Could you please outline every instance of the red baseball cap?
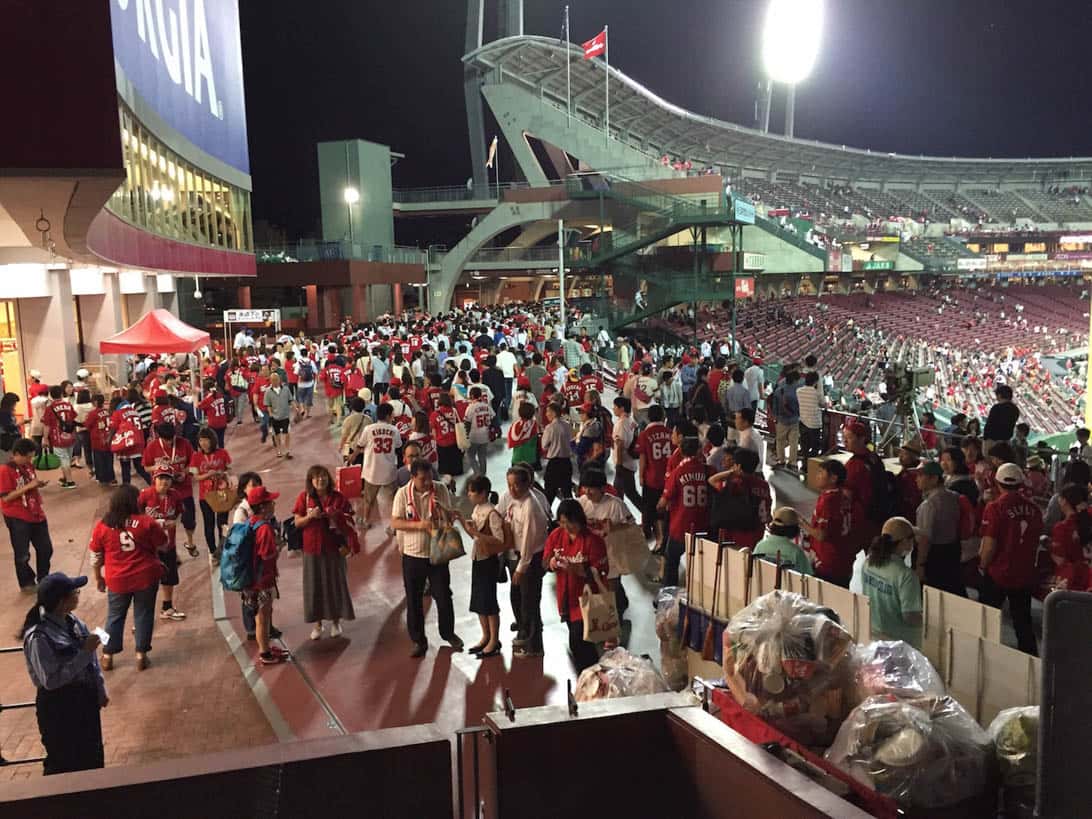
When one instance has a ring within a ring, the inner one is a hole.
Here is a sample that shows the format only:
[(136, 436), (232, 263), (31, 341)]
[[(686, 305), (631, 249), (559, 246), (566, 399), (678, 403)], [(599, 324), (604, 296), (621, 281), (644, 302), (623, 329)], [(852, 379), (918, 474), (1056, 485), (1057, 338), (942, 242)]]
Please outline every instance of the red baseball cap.
[(867, 426), (863, 423), (859, 421), (854, 421), (846, 423), (845, 427), (845, 431), (853, 434), (859, 437), (869, 437), (869, 432)]
[(279, 493), (269, 491), (265, 486), (257, 486), (250, 488), (247, 492), (247, 501), (250, 506), (254, 508), (264, 503), (275, 500), (279, 497)]
[(161, 466), (156, 468), (153, 474), (153, 479), (163, 477), (174, 479), (174, 471), (169, 467)]

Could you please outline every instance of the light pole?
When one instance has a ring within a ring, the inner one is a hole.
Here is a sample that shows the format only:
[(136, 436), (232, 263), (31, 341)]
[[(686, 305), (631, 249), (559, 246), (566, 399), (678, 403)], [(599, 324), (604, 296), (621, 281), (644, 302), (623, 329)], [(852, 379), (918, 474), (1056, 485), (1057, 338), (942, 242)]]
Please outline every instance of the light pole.
[(770, 81), (764, 108), (764, 131), (768, 129), (773, 82), (785, 84), (787, 89), (785, 136), (794, 137), (796, 86), (810, 74), (817, 59), (821, 40), (824, 9), (822, 0), (770, 0), (763, 33), (762, 54), (765, 69)]
[(359, 191), (354, 187), (348, 186), (344, 189), (343, 196), (344, 200), (348, 208), (348, 220), (350, 251), (350, 256), (353, 252), (354, 235), (353, 232), (353, 205), (359, 201), (360, 196)]

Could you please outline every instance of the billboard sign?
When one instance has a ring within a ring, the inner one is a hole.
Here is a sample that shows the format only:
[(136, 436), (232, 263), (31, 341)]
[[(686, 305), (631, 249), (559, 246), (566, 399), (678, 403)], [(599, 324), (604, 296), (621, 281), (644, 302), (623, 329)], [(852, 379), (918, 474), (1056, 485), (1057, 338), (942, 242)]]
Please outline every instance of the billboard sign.
[(737, 277), (735, 280), (735, 299), (753, 298), (755, 291), (755, 281), (753, 277)]
[(280, 322), (280, 309), (230, 309), (224, 311), (223, 318), (225, 324), (246, 323), (275, 324), (279, 326)]
[(737, 197), (733, 197), (733, 216), (736, 222), (747, 224), (755, 224), (755, 208), (753, 204), (747, 200)]
[(163, 120), (197, 147), (234, 168), (249, 174), (249, 162), (237, 0), (110, 0), (114, 58), (134, 90)]
[(988, 265), (988, 260), (984, 258), (959, 258), (957, 261), (957, 270), (986, 270)]

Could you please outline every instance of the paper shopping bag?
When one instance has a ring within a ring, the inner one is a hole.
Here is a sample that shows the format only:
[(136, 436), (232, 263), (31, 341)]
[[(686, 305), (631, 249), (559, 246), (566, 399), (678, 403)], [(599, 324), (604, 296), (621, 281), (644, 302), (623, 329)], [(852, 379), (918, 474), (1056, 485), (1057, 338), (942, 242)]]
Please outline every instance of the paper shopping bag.
[(618, 642), (620, 635), (620, 624), (613, 591), (605, 587), (598, 573), (593, 571), (592, 573), (596, 590), (593, 592), (591, 584), (586, 585), (581, 593), (580, 606), (584, 628), (584, 640), (591, 643)]
[(650, 554), (643, 530), (637, 524), (624, 524), (612, 528), (605, 539), (608, 555), (609, 578), (613, 578), (627, 574), (638, 574), (643, 571)]
[(353, 499), (361, 497), (362, 493), (362, 469), (360, 465), (354, 465), (339, 467), (336, 471), (336, 488), (338, 492), (348, 499)]

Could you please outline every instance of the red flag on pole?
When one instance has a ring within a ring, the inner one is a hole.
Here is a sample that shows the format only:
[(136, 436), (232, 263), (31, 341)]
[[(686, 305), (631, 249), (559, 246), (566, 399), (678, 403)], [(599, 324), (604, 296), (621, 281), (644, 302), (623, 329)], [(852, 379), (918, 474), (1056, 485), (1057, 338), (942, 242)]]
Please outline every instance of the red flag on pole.
[(590, 40), (583, 43), (584, 59), (591, 59), (595, 57), (603, 55), (606, 49), (607, 35), (606, 29)]

